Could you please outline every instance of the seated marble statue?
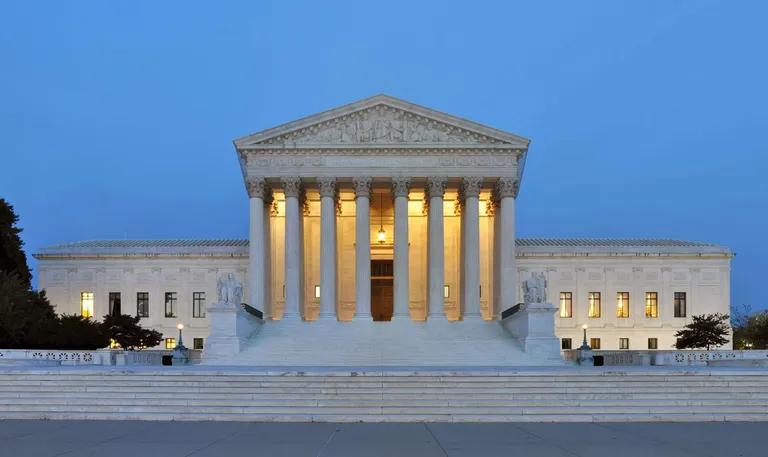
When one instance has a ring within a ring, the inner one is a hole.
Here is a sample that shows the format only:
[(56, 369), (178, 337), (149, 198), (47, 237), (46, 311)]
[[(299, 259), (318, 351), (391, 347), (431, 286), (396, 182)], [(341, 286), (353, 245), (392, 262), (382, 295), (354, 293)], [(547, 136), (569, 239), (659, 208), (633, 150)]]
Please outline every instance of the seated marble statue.
[(543, 272), (533, 272), (530, 278), (523, 281), (523, 285), (524, 299), (525, 303), (545, 303), (546, 299), (546, 291), (547, 283), (545, 275)]
[(221, 304), (233, 306), (237, 306), (242, 303), (243, 291), (242, 285), (235, 277), (234, 273), (228, 273), (227, 278), (219, 278), (217, 282), (218, 296), (218, 303)]

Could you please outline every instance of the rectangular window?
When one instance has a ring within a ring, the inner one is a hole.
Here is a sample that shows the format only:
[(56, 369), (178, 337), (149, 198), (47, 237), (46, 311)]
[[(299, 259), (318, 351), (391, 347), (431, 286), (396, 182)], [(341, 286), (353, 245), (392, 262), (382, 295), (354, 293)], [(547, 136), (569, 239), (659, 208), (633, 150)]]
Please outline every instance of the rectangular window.
[(176, 346), (176, 339), (174, 338), (166, 338), (165, 341), (165, 348), (169, 350), (171, 350), (175, 348)]
[(658, 349), (658, 342), (657, 338), (648, 338), (648, 349), (654, 350)]
[(204, 339), (202, 338), (193, 338), (193, 349), (198, 350), (203, 350), (204, 348)]
[(120, 292), (109, 292), (108, 312), (110, 316), (117, 316), (121, 315), (121, 296)]
[(589, 308), (588, 311), (588, 317), (593, 318), (601, 318), (601, 292), (589, 292), (588, 297), (588, 304)]
[(560, 292), (560, 318), (572, 318), (572, 292)]
[(450, 298), (450, 286), (448, 285), (444, 285), (444, 298)]
[(629, 338), (620, 338), (619, 341), (619, 349), (629, 349)]
[(617, 292), (617, 318), (629, 318), (629, 292)]
[(646, 292), (645, 299), (645, 318), (658, 318), (658, 292)]
[(88, 318), (93, 316), (94, 308), (94, 292), (81, 292), (80, 303), (81, 312), (81, 316)]
[(137, 317), (149, 317), (149, 292), (137, 292)]
[(564, 350), (568, 350), (572, 349), (572, 339), (570, 338), (562, 338), (561, 341), (561, 349)]
[(177, 312), (176, 314), (177, 309), (176, 305), (177, 299), (177, 292), (165, 292), (165, 318), (172, 318), (177, 317)]
[(674, 292), (674, 317), (683, 318), (687, 316), (687, 307), (686, 292)]
[(206, 318), (205, 305), (205, 301), (206, 299), (205, 292), (193, 292), (193, 318)]
[(320, 298), (321, 293), (320, 290), (320, 285), (315, 285), (314, 288), (314, 298)]
[(601, 346), (601, 342), (600, 338), (590, 338), (590, 345), (591, 349), (595, 350), (599, 350)]

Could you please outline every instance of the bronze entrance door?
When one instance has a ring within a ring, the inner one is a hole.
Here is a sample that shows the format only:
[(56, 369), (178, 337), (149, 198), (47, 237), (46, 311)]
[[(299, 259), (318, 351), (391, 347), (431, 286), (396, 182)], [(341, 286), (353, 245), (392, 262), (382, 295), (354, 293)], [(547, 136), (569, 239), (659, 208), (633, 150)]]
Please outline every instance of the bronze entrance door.
[(390, 321), (393, 313), (393, 260), (371, 260), (371, 314), (374, 321)]

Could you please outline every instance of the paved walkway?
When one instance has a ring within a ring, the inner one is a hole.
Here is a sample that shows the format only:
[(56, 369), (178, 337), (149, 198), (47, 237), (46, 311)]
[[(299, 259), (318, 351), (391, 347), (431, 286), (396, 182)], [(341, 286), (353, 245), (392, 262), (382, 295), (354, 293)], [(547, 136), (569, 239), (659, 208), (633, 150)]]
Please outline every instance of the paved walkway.
[(465, 456), (516, 456), (661, 457), (670, 456), (765, 457), (768, 453), (768, 423), (673, 423), (575, 424), (423, 424), (419, 423), (369, 424), (191, 422), (81, 421), (0, 421), (0, 457), (80, 456), (141, 457), (213, 456), (218, 457), (241, 456), (321, 456), (394, 456), (398, 457)]

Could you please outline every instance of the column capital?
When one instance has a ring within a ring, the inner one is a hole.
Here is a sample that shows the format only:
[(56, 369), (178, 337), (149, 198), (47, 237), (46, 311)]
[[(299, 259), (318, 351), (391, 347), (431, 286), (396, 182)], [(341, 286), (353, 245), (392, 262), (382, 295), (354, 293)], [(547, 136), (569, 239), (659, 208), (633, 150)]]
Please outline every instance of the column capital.
[(509, 197), (515, 198), (517, 196), (519, 188), (519, 182), (517, 178), (513, 177), (502, 177), (497, 180), (495, 185), (494, 194), (494, 198), (499, 199)]
[(354, 186), (355, 194), (356, 197), (370, 197), (370, 193), (371, 185), (372, 178), (368, 176), (362, 177), (354, 177), (352, 181)]
[(447, 177), (427, 177), (427, 192), (430, 197), (443, 197), (445, 192), (445, 188), (447, 183)]
[(285, 177), (280, 179), (283, 186), (285, 197), (299, 197), (302, 193), (302, 183), (300, 177)]
[(336, 184), (337, 182), (335, 177), (318, 177), (319, 188), (319, 192), (321, 197), (327, 197), (336, 198)]
[(393, 196), (394, 198), (401, 197), (408, 197), (410, 188), (410, 177), (405, 177), (399, 176), (392, 178), (392, 184)]
[(483, 177), (464, 177), (462, 180), (460, 191), (463, 200), (469, 197), (479, 197), (480, 191), (483, 181)]
[(249, 176), (246, 180), (246, 187), (248, 194), (250, 198), (260, 198), (266, 201), (270, 193), (270, 189), (267, 183), (265, 178), (260, 176)]

